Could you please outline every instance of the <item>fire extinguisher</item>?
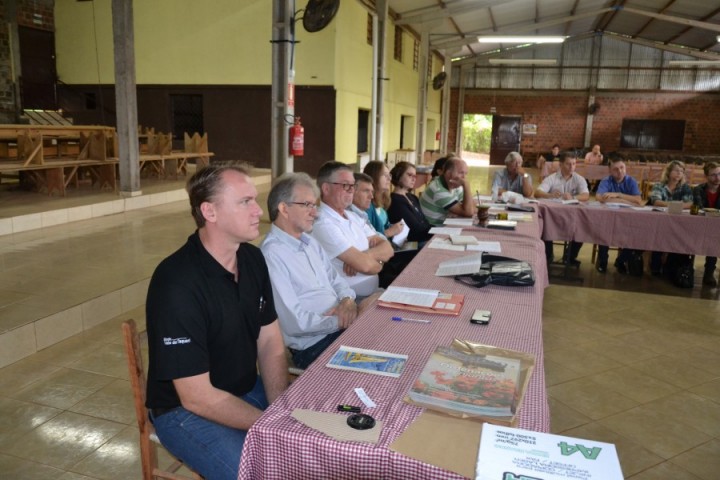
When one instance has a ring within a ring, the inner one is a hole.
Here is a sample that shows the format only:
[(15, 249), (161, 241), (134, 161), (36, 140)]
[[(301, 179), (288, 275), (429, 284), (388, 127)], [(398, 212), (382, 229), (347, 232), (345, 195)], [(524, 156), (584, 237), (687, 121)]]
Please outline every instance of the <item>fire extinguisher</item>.
[(297, 156), (304, 156), (304, 128), (300, 122), (300, 117), (295, 117), (294, 125), (290, 127), (289, 134), (290, 151), (290, 155)]
[(440, 141), (441, 137), (441, 134), (440, 130), (437, 130), (436, 132), (435, 139), (436, 141)]

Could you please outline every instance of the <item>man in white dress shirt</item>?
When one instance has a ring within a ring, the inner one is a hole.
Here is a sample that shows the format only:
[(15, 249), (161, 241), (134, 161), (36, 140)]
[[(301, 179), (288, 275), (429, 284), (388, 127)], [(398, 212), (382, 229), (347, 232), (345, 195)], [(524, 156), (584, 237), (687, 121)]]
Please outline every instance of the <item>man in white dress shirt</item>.
[(389, 241), (380, 235), (362, 218), (347, 209), (352, 204), (354, 191), (356, 187), (354, 175), (350, 166), (340, 162), (328, 161), (320, 168), (317, 178), (317, 183), (320, 189), (322, 201), (319, 210), (319, 216), (311, 234), (322, 246), (337, 271), (356, 293), (358, 301), (373, 294), (378, 288), (379, 282), (378, 273), (382, 270), (383, 266), (393, 255), (393, 249)]
[(309, 235), (317, 217), (317, 202), (319, 191), (313, 180), (305, 173), (288, 173), (277, 179), (268, 196), (268, 211), (273, 225), (260, 246), (269, 269), (275, 307), (279, 320), (284, 340), (292, 355), (295, 366), (306, 369), (357, 317), (356, 293), (337, 272), (319, 243)]

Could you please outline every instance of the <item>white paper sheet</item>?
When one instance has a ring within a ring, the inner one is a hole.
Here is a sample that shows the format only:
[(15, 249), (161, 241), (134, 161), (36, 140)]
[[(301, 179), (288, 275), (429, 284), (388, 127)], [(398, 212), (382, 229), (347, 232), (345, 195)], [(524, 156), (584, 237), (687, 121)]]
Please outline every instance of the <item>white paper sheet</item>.
[(452, 226), (465, 226), (469, 227), (473, 226), (473, 218), (452, 217), (450, 218), (446, 218), (443, 225)]
[(444, 238), (434, 237), (431, 242), (428, 243), (425, 248), (438, 249), (454, 251), (465, 251), (466, 246), (462, 245), (453, 245), (449, 238)]
[(475, 245), (467, 245), (466, 250), (469, 251), (481, 251), (491, 253), (501, 253), (501, 246), (500, 242), (492, 241), (480, 241)]
[(399, 247), (402, 247), (405, 243), (409, 234), (410, 230), (403, 220), (401, 220), (402, 228), (401, 232), (396, 235), (392, 238), (392, 242)]
[(614, 444), (512, 428), (483, 423), (476, 470), (475, 480), (494, 480), (506, 478), (541, 478), (545, 480), (622, 480), (623, 476)]
[(439, 294), (439, 290), (422, 289), (407, 287), (389, 286), (379, 298), (381, 301), (426, 307), (432, 307), (434, 304)]
[(450, 239), (453, 245), (477, 245), (478, 241), (475, 236), (469, 235), (451, 235)]
[(440, 227), (432, 227), (429, 231), (429, 233), (434, 235), (438, 234), (451, 235), (462, 235), (462, 228)]

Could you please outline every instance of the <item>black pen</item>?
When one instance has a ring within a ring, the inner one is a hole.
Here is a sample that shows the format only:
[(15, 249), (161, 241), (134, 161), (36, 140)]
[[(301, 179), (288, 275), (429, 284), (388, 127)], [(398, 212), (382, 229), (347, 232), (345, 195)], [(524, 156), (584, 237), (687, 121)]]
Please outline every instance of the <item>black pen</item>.
[(360, 407), (344, 404), (343, 405), (339, 405), (337, 406), (337, 410), (343, 412), (359, 413), (361, 412), (361, 408)]

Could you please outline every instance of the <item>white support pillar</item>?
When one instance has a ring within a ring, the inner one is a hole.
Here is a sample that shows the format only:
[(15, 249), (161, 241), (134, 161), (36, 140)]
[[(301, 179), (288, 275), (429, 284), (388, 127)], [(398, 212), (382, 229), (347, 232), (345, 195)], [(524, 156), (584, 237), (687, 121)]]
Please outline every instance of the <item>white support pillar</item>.
[(373, 119), (375, 130), (375, 143), (371, 155), (371, 160), (384, 160), (383, 142), (384, 108), (385, 89), (384, 82), (388, 81), (386, 74), (386, 31), (389, 8), (387, 0), (377, 0), (376, 4), (377, 20), (377, 29), (374, 21), (373, 26), (373, 43), (377, 45), (377, 50), (376, 63), (374, 64), (377, 74), (375, 81), (376, 89), (376, 109), (373, 113)]
[(461, 65), (459, 68), (459, 76), (458, 103), (456, 133), (456, 138), (455, 153), (460, 155), (462, 151), (463, 137), (463, 124), (464, 110), (465, 88), (465, 78), (466, 72)]
[(294, 68), (291, 63), (294, 46), (293, 4), (292, 0), (273, 0), (272, 9), (272, 76), (271, 99), (271, 165), (273, 178), (288, 172), (292, 172), (294, 157), (289, 154), (289, 131), (294, 115)]
[(426, 143), (427, 113), (427, 99), (428, 79), (429, 51), (429, 33), (425, 29), (421, 34), (418, 73), (418, 92), (416, 140), (416, 153), (417, 163), (422, 163)]
[(447, 76), (443, 87), (442, 96), (441, 125), (441, 135), (439, 149), (442, 154), (447, 154), (449, 129), (449, 122), (451, 94), (452, 66), (450, 52), (445, 50), (444, 56), (445, 54), (444, 70)]

